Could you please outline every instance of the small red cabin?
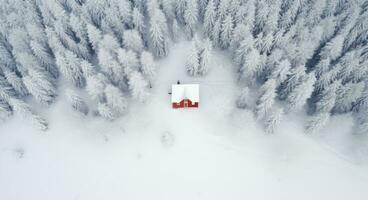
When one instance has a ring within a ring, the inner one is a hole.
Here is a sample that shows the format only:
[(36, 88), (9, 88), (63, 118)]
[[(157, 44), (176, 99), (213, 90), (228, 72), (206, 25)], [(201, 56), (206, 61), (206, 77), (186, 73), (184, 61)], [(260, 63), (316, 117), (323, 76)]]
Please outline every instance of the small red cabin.
[(197, 84), (178, 84), (176, 85), (172, 85), (172, 95), (171, 97), (172, 107), (176, 109), (177, 108), (198, 108), (199, 104), (199, 85)]

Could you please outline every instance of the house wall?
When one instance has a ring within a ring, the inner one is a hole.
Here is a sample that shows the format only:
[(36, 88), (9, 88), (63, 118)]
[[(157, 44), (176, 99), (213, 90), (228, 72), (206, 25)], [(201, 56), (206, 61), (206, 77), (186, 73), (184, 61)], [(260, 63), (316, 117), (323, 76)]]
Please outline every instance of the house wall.
[[(183, 100), (178, 103), (172, 103), (172, 107), (175, 108), (186, 108), (184, 107), (198, 108), (199, 104), (198, 102), (194, 102), (194, 103), (190, 100), (189, 99), (185, 99)], [(185, 106), (185, 102), (187, 102), (187, 106)]]

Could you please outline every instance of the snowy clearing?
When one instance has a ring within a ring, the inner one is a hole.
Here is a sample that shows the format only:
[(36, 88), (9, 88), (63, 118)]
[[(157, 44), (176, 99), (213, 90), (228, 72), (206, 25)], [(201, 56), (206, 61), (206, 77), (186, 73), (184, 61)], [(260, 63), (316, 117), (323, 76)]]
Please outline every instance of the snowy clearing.
[[(296, 116), (285, 119), (280, 128), (274, 135), (265, 135), (256, 123), (252, 113), (234, 108), (237, 88), (230, 60), (220, 52), (215, 53), (208, 76), (196, 79), (186, 75), (184, 64), (189, 45), (184, 41), (173, 47), (169, 56), (159, 63), (158, 76), (155, 82), (151, 99), (145, 104), (138, 104), (130, 106), (128, 115), (112, 123), (96, 118), (71, 115), (71, 108), (63, 101), (58, 102), (49, 110), (50, 128), (47, 132), (38, 132), (30, 129), (26, 122), (14, 116), (7, 124), (0, 125), (0, 200), (52, 200), (149, 199), (171, 200), (206, 199), (210, 200), (221, 199), (243, 200), (248, 199), (270, 199), (343, 200), (347, 199), (362, 200), (368, 198), (368, 168), (364, 143), (357, 150), (350, 148), (349, 143), (358, 144), (349, 133), (351, 120), (348, 116), (334, 118), (328, 127), (319, 135), (309, 136), (304, 134)], [(167, 89), (178, 80), (187, 83), (200, 83), (200, 109), (172, 110)], [(342, 123), (347, 128), (341, 129), (333, 125)]]

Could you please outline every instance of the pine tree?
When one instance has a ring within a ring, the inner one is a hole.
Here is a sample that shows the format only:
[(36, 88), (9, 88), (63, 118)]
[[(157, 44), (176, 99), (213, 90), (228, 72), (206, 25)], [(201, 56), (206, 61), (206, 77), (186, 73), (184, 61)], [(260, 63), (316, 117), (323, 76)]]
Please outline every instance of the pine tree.
[(209, 1), (205, 10), (204, 19), (204, 24), (203, 22), (204, 29), (204, 33), (209, 37), (213, 36), (212, 35), (211, 33), (212, 33), (215, 23), (216, 19), (216, 7), (214, 1), (215, 0), (209, 0)]
[(176, 1), (175, 10), (177, 19), (179, 23), (184, 24), (185, 24), (184, 15), (186, 8), (187, 0), (178, 0)]
[(141, 68), (142, 73), (146, 78), (149, 82), (149, 86), (152, 87), (153, 83), (152, 83), (154, 78), (156, 75), (156, 65), (154, 61), (153, 57), (151, 53), (146, 51), (143, 51), (141, 54), (140, 58)]
[(231, 42), (232, 35), (233, 33), (234, 25), (232, 16), (229, 14), (228, 13), (224, 19), (223, 19), (221, 27), (221, 47), (225, 49), (228, 48)]
[(241, 91), (241, 92), (236, 102), (237, 107), (243, 109), (250, 108), (250, 104), (249, 104), (250, 102), (249, 89), (248, 87), (244, 87)]
[(163, 13), (158, 9), (157, 8), (153, 15), (150, 19), (150, 30), (151, 48), (155, 55), (155, 56), (160, 57), (166, 56), (168, 53), (168, 29), (166, 19)]
[(139, 67), (139, 61), (136, 53), (130, 50), (126, 51), (125, 49), (119, 49), (118, 52), (118, 59), (121, 64), (123, 68), (120, 67), (120, 69), (122, 69), (124, 74), (128, 75), (135, 71), (138, 71)]
[(246, 82), (250, 85), (254, 85), (257, 79), (257, 75), (261, 69), (261, 57), (259, 53), (256, 49), (252, 48), (251, 48), (244, 58), (240, 68), (240, 79), (242, 80), (246, 80)]
[(266, 133), (274, 133), (277, 127), (280, 123), (282, 119), (283, 115), (283, 110), (279, 108), (273, 108), (265, 117), (264, 121), (265, 129)]
[(9, 104), (0, 98), (0, 122), (4, 121), (10, 116), (13, 114), (11, 108)]
[(269, 114), (270, 110), (274, 104), (276, 95), (276, 81), (273, 79), (269, 79), (268, 81), (264, 83), (260, 89), (260, 95), (256, 103), (256, 106), (255, 111), (258, 119), (262, 119), (263, 118), (267, 115)]
[(162, 9), (165, 14), (168, 20), (169, 19), (174, 19), (175, 15), (174, 10), (174, 2), (176, 1), (172, 0), (161, 0), (160, 2)]
[(272, 68), (272, 71), (270, 75), (270, 78), (276, 79), (278, 84), (279, 84), (285, 81), (290, 72), (290, 63), (286, 58), (278, 63), (277, 64), (273, 70)]
[(141, 52), (143, 49), (144, 48), (143, 43), (141, 36), (140, 36), (138, 31), (134, 30), (126, 30), (124, 33), (123, 39), (124, 47), (128, 49), (130, 49), (137, 52)]
[(199, 67), (198, 74), (202, 76), (208, 73), (210, 67), (210, 63), (211, 57), (212, 46), (211, 42), (209, 38), (205, 39), (206, 40), (199, 45), (203, 46), (200, 52), (199, 53)]
[(144, 17), (141, 12), (136, 6), (133, 10), (132, 15), (132, 21), (134, 29), (136, 29), (141, 35), (142, 36), (143, 36), (145, 32), (145, 28)]
[(109, 107), (106, 103), (98, 103), (97, 108), (99, 115), (106, 119), (107, 120), (111, 121), (115, 119), (114, 113), (113, 109)]
[(331, 114), (323, 112), (325, 113), (319, 113), (310, 117), (309, 122), (308, 120), (306, 128), (307, 132), (308, 133), (314, 133), (320, 131), (328, 122)]
[(319, 98), (318, 99), (315, 106), (316, 106), (315, 112), (319, 113), (324, 112), (325, 112), (329, 113), (332, 109), (335, 104), (336, 98), (337, 97), (336, 93), (338, 89), (340, 86), (340, 82), (338, 81), (336, 81), (323, 90), (321, 92), (317, 98)]
[(127, 102), (123, 94), (118, 88), (111, 85), (107, 85), (105, 89), (106, 100), (107, 104), (113, 111), (114, 118), (116, 118), (122, 115), (125, 111), (127, 107)]
[(94, 75), (87, 77), (87, 80), (86, 89), (92, 100), (103, 101), (104, 101), (105, 98), (104, 93), (105, 88), (108, 82), (107, 78), (102, 74), (98, 74)]
[(307, 101), (311, 96), (314, 89), (314, 84), (316, 80), (316, 79), (313, 73), (311, 73), (301, 78), (301, 83), (300, 83), (290, 92), (286, 98), (286, 104), (287, 110), (288, 112), (297, 111), (301, 110), (304, 105), (305, 105)]
[(221, 28), (221, 21), (218, 19), (217, 19), (213, 28), (211, 37), (210, 37), (213, 43), (214, 48), (215, 47), (219, 47), (220, 45)]
[(102, 41), (102, 32), (93, 25), (89, 24), (87, 24), (87, 32), (89, 41), (92, 45), (92, 47), (96, 52), (98, 49), (98, 44), (101, 39)]
[[(12, 87), (15, 91), (20, 97), (24, 97), (24, 96), (28, 95), (28, 92), (23, 82), (22, 78), (17, 75), (15, 71), (11, 71), (7, 68), (3, 67), (0, 67), (0, 73), (3, 73), (3, 75), (6, 80)], [(1, 72), (2, 71), (4, 72)]]
[(354, 105), (362, 95), (364, 90), (364, 83), (362, 82), (354, 83), (350, 82), (343, 85), (342, 85), (337, 89), (336, 94), (337, 92), (336, 101), (333, 110), (336, 113), (343, 113), (351, 111)]
[(75, 110), (85, 115), (87, 115), (89, 111), (89, 109), (85, 101), (74, 91), (70, 89), (69, 88), (66, 92), (67, 99), (68, 101)]
[(199, 12), (198, 8), (198, 4), (197, 0), (187, 0), (186, 5), (186, 9), (184, 13), (185, 28), (187, 32), (187, 33), (190, 38), (194, 36), (194, 32), (196, 28), (196, 26), (198, 22), (198, 16)]
[[(248, 27), (246, 25), (242, 24), (237, 24), (233, 31), (233, 32), (230, 44), (230, 50), (232, 53), (236, 53), (235, 52), (239, 46), (242, 41), (248, 37), (251, 37), (251, 34)], [(245, 50), (247, 50), (246, 48)]]
[(302, 77), (304, 77), (306, 73), (305, 72), (305, 67), (300, 65), (300, 66), (295, 67), (290, 70), (290, 74), (288, 75), (286, 80), (282, 83), (279, 89), (279, 98), (283, 100), (287, 98), (287, 97), (295, 88), (298, 84), (300, 84)]
[(190, 51), (186, 60), (186, 64), (187, 73), (192, 76), (197, 76), (199, 72), (200, 64), (199, 52), (197, 43), (198, 41), (197, 37), (194, 37), (191, 43), (191, 47)]
[(175, 18), (173, 19), (172, 30), (173, 39), (176, 43), (177, 42), (181, 39), (182, 35), (181, 27), (179, 25), (176, 19)]
[(143, 76), (138, 72), (132, 72), (129, 78), (129, 87), (131, 91), (132, 97), (141, 102), (145, 102), (147, 99), (149, 95), (148, 91), (147, 90), (148, 83), (144, 80)]

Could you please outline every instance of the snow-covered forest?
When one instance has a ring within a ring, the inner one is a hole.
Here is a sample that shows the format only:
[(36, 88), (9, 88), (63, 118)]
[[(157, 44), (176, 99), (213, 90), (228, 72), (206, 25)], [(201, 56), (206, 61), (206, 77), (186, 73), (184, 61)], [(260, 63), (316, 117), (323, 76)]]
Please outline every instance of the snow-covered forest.
[[(0, 0), (0, 200), (79, 199), (87, 200), (100, 199), (266, 199), (324, 199), (367, 199), (368, 168), (368, 0)], [(172, 109), (170, 102), (170, 87), (178, 82), (200, 84), (200, 108)]]
[(42, 130), (47, 130), (48, 120), (39, 114), (34, 107), (47, 107), (54, 103), (60, 95), (66, 95), (71, 106), (78, 112), (100, 116), (108, 120), (113, 120), (125, 114), (130, 101), (149, 102), (150, 88), (155, 87), (153, 83), (156, 75), (156, 61), (167, 56), (171, 45), (183, 38), (192, 41), (192, 48), (186, 65), (188, 73), (193, 76), (205, 76), (210, 67), (208, 64), (213, 48), (227, 51), (237, 67), (238, 82), (241, 87), (236, 105), (240, 108), (253, 110), (267, 132), (273, 132), (284, 115), (294, 112), (305, 112), (308, 116), (304, 125), (308, 132), (316, 132), (328, 123), (330, 116), (351, 112), (356, 122), (355, 132), (366, 133), (368, 128), (368, 2), (362, 0), (215, 0), (45, 0), (1, 0), (0, 55), (0, 117), (4, 120), (15, 113), (19, 114), (32, 121), (34, 125)]

